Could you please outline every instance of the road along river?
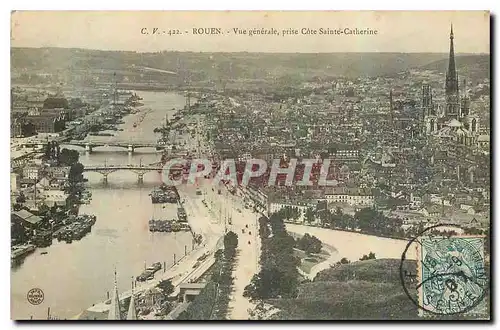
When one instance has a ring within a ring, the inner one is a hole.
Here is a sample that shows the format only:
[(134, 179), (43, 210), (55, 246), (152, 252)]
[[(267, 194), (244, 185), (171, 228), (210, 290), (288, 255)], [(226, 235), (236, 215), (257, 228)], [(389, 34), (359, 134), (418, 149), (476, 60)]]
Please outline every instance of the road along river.
[[(190, 232), (167, 233), (149, 233), (148, 222), (153, 215), (159, 215), (167, 210), (158, 205), (152, 205), (148, 195), (153, 187), (158, 186), (161, 182), (161, 175), (156, 172), (146, 173), (142, 184), (137, 184), (137, 175), (127, 171), (118, 171), (109, 175), (107, 186), (102, 181), (102, 175), (97, 173), (85, 173), (92, 196), (91, 204), (82, 206), (80, 213), (96, 214), (98, 220), (89, 234), (81, 240), (68, 244), (55, 240), (51, 246), (45, 249), (37, 249), (35, 253), (27, 257), (22, 265), (11, 271), (11, 319), (47, 319), (47, 309), (51, 308), (51, 314), (59, 318), (71, 318), (93, 304), (106, 299), (108, 291), (112, 293), (113, 283), (113, 273), (116, 266), (118, 281), (119, 292), (131, 289), (131, 278), (139, 275), (144, 268), (145, 262), (148, 266), (155, 261), (166, 262), (168, 268), (173, 262), (173, 255), (176, 254), (177, 260), (192, 248), (192, 236)], [(153, 129), (161, 124), (167, 113), (172, 116), (172, 108), (184, 107), (184, 97), (178, 94), (159, 92), (137, 92), (143, 99), (140, 113), (128, 115), (123, 119), (125, 123), (119, 126), (124, 129), (113, 138), (120, 140), (135, 139), (154, 142), (158, 137), (153, 133)], [(161, 155), (151, 148), (139, 148), (131, 156), (122, 148), (101, 147), (95, 148), (93, 154), (85, 154), (83, 148), (73, 147), (81, 152), (80, 160), (84, 165), (111, 164), (145, 164), (159, 161)], [(40, 288), (44, 293), (44, 301), (39, 305), (31, 305), (27, 300), (27, 292), (33, 288)], [(148, 112), (141, 123), (133, 127), (142, 112)], [(42, 255), (43, 250), (49, 253)]]

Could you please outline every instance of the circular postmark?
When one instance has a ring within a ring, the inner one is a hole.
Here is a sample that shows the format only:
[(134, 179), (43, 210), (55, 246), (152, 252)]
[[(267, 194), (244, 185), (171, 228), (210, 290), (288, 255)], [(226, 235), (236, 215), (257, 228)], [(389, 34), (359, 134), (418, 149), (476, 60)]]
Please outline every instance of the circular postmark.
[(29, 303), (33, 305), (37, 305), (41, 304), (44, 300), (44, 294), (42, 290), (38, 288), (32, 288), (34, 289), (30, 289), (27, 294), (27, 299)]
[[(450, 231), (442, 233), (442, 229), (451, 228), (462, 230), (458, 225), (441, 224), (426, 228), (408, 243), (402, 255), (400, 266), (400, 277), (403, 288), (410, 300), (423, 312), (436, 315), (454, 315), (470, 311), (480, 303), (486, 295), (488, 284), (488, 279), (486, 275), (484, 255), (484, 237), (476, 236), (457, 236), (456, 233), (450, 234)], [(417, 247), (417, 267), (409, 271), (408, 262), (406, 256), (411, 246)], [(418, 298), (413, 293), (415, 289), (418, 293)]]

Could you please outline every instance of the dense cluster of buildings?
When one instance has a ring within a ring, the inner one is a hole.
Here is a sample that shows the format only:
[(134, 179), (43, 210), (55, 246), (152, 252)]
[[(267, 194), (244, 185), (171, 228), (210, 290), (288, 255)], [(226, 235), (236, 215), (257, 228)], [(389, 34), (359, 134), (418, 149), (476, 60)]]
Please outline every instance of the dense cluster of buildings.
[(430, 71), (411, 70), (392, 77), (371, 77), (354, 79), (340, 78), (333, 81), (318, 83), (302, 88), (300, 94), (295, 91), (273, 95), (262, 93), (251, 93), (230, 97), (217, 95), (208, 103), (216, 112), (210, 123), (212, 137), (218, 157), (244, 161), (253, 158), (267, 160), (296, 158), (300, 165), (301, 159), (331, 160), (329, 173), (339, 182), (337, 187), (322, 187), (316, 184), (308, 187), (286, 187), (258, 182), (244, 192), (267, 212), (273, 212), (287, 205), (305, 209), (313, 207), (319, 202), (326, 201), (329, 208), (342, 207), (346, 210), (373, 207), (404, 218), (422, 220), (447, 216), (458, 221), (489, 223), (490, 188), (489, 121), (489, 92), (489, 79), (461, 82), (456, 67), (453, 30), (451, 30), (448, 68), (445, 77)]
[[(68, 130), (66, 126), (68, 122), (85, 115), (94, 108), (76, 98), (65, 98), (60, 91), (53, 94), (16, 87), (11, 90), (11, 146), (10, 151), (11, 165), (10, 182), (12, 213), (11, 218), (12, 240), (13, 246), (30, 242), (38, 246), (37, 237), (43, 234), (51, 239), (53, 230), (63, 225), (64, 220), (68, 215), (67, 211), (73, 206), (68, 189), (70, 173), (70, 166), (60, 162), (60, 151), (59, 142)], [(41, 245), (46, 243), (42, 240), (38, 240)]]
[(14, 88), (11, 92), (11, 137), (23, 137), (35, 135), (39, 133), (57, 133), (66, 130), (66, 123), (83, 116), (94, 109), (90, 106), (85, 104), (78, 98), (67, 99), (59, 92), (54, 95), (51, 95), (44, 92), (30, 92), (23, 90)]

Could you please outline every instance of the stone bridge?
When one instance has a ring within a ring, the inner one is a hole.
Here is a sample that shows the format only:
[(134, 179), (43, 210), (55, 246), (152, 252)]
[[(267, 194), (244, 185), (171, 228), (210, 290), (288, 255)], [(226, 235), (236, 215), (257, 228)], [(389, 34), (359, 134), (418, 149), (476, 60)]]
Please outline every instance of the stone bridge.
[(155, 142), (147, 141), (138, 141), (136, 140), (132, 141), (116, 140), (104, 142), (100, 141), (91, 141), (75, 140), (71, 140), (65, 144), (83, 147), (85, 148), (86, 152), (91, 153), (95, 147), (105, 146), (120, 147), (127, 148), (128, 153), (134, 153), (135, 148), (148, 147), (155, 147), (153, 148), (159, 147), (163, 148), (166, 146)]
[[(104, 182), (107, 182), (108, 175), (114, 172), (122, 170), (128, 170), (133, 172), (137, 174), (139, 183), (143, 182), (143, 178), (145, 173), (155, 171), (159, 173), (162, 173), (164, 169), (162, 163), (154, 163), (146, 165), (106, 165), (108, 164), (101, 165), (95, 165), (85, 166), (83, 172), (96, 172), (102, 174), (104, 178)], [(170, 167), (170, 170), (182, 170), (182, 165), (175, 165)]]
[(108, 175), (114, 172), (122, 170), (128, 170), (133, 172), (137, 174), (139, 183), (143, 182), (143, 177), (145, 173), (153, 171), (158, 171), (156, 172), (160, 173), (164, 170), (159, 164), (141, 165), (103, 165), (99, 165), (85, 166), (83, 172), (96, 172), (102, 174), (104, 178), (104, 182), (107, 182)]

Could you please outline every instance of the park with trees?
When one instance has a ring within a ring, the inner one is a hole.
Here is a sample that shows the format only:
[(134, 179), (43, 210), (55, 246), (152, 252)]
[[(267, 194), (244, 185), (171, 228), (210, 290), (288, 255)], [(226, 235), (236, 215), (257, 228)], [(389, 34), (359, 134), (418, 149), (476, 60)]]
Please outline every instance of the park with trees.
[(244, 289), (244, 296), (253, 299), (264, 299), (285, 297), (292, 298), (296, 296), (299, 283), (299, 275), (297, 267), (301, 261), (294, 254), (294, 248), (296, 244), (295, 239), (287, 233), (283, 219), (282, 213), (274, 213), (268, 218), (263, 216), (259, 220), (259, 233), (262, 241), (261, 248), (261, 256), (260, 261), (261, 269), (259, 273), (254, 275), (250, 284)]
[(388, 217), (373, 207), (368, 207), (359, 209), (353, 214), (344, 213), (342, 208), (338, 207), (333, 210), (323, 209), (319, 210), (313, 207), (310, 207), (302, 211), (296, 207), (290, 206), (285, 206), (275, 213), (282, 218), (285, 222), (296, 222), (303, 214), (303, 218), (306, 224), (318, 223), (321, 227), (339, 230), (355, 231), (371, 235), (387, 237), (404, 238), (414, 235), (413, 231), (409, 232), (405, 232), (401, 227), (404, 221), (400, 218), (394, 217)]
[(215, 252), (215, 262), (210, 271), (211, 275), (204, 288), (184, 312), (181, 313), (177, 319), (182, 320), (219, 320), (227, 318), (229, 300), (234, 279), (232, 275), (235, 264), (235, 260), (238, 243), (238, 235), (230, 230), (223, 238), (224, 244), (224, 248)]

